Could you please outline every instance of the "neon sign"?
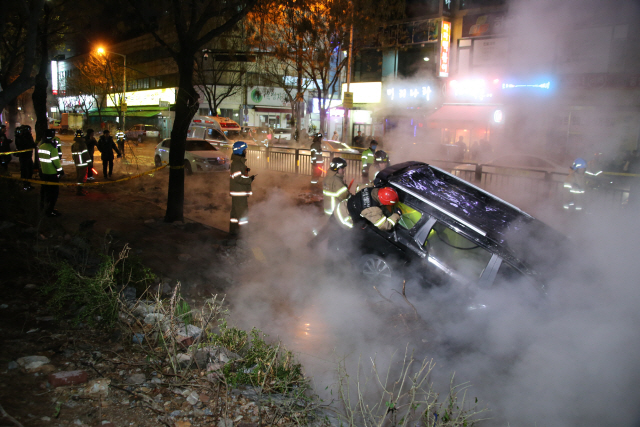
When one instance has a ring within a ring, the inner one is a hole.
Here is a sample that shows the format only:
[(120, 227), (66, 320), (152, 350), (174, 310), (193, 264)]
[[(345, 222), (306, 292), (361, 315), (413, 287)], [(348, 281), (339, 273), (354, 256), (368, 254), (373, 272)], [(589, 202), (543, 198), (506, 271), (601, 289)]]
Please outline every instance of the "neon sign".
[(439, 72), (439, 77), (448, 77), (449, 73), (450, 47), (451, 23), (443, 20), (442, 22), (441, 35), (440, 57)]
[(502, 89), (526, 88), (531, 88), (550, 89), (550, 83), (548, 80), (547, 82), (539, 84), (517, 84), (503, 83), (502, 85)]
[(420, 86), (418, 87), (404, 87), (400, 88), (392, 87), (386, 89), (386, 96), (388, 100), (393, 101), (409, 100), (413, 99), (418, 100), (418, 99), (423, 100), (430, 101), (432, 92), (433, 92), (430, 86)]
[(484, 79), (464, 79), (462, 80), (453, 80), (449, 83), (453, 93), (453, 96), (457, 98), (461, 98), (477, 100), (482, 100), (493, 97), (492, 89), (491, 88)]

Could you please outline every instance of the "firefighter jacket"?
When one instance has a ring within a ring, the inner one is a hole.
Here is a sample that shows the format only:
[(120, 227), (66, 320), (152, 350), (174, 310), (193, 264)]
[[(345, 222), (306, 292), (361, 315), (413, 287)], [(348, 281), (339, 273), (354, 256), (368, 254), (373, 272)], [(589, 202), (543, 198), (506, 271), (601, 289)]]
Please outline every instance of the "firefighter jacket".
[(312, 166), (317, 164), (321, 164), (324, 162), (322, 154), (321, 141), (318, 139), (313, 142), (312, 143), (310, 147), (311, 154), (310, 159)]
[(581, 194), (585, 192), (586, 185), (585, 174), (582, 172), (578, 172), (574, 170), (571, 170), (564, 183), (564, 187), (568, 189), (570, 193), (577, 194)]
[(347, 199), (342, 201), (335, 210), (335, 214), (340, 224), (346, 228), (352, 228), (354, 221), (358, 221), (364, 218), (370, 222), (380, 230), (389, 231), (393, 229), (400, 217), (396, 212), (387, 217), (378, 199), (378, 188), (366, 188)]
[(62, 172), (63, 170), (60, 160), (58, 149), (54, 145), (49, 142), (44, 141), (38, 148), (38, 154), (40, 165), (41, 172), (46, 175), (56, 175)]
[(361, 160), (362, 158), (362, 166), (363, 170), (365, 169), (374, 163), (374, 151), (370, 148), (369, 148), (362, 152)]
[(248, 169), (246, 165), (246, 158), (237, 154), (233, 154), (231, 158), (230, 173), (230, 194), (232, 197), (237, 196), (248, 196), (252, 195), (251, 184), (252, 180), (248, 175)]
[(87, 166), (91, 165), (92, 161), (86, 144), (84, 138), (76, 137), (74, 143), (71, 148), (72, 152), (72, 156), (76, 167), (80, 167)]
[(348, 198), (350, 195), (348, 188), (344, 181), (343, 176), (339, 175), (337, 171), (330, 171), (325, 178), (323, 182), (324, 210), (326, 215), (332, 215), (338, 203), (343, 200)]
[[(32, 150), (38, 148), (30, 132), (26, 132), (20, 135), (16, 134), (15, 145), (16, 143), (16, 150), (20, 151), (24, 150)], [(33, 158), (33, 152), (29, 151), (27, 152), (19, 153), (15, 156), (23, 160)]]

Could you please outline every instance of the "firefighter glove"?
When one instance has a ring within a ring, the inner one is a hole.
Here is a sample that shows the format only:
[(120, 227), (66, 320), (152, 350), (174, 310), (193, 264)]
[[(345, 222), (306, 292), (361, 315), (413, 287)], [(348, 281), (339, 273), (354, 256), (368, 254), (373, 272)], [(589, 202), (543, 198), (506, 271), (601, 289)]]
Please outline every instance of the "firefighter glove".
[(61, 170), (58, 175), (59, 179), (60, 178), (65, 175), (65, 174), (64, 170)]
[(402, 215), (402, 210), (398, 207), (394, 207), (393, 212), (394, 213), (399, 214), (397, 215), (402, 216), (403, 214)]

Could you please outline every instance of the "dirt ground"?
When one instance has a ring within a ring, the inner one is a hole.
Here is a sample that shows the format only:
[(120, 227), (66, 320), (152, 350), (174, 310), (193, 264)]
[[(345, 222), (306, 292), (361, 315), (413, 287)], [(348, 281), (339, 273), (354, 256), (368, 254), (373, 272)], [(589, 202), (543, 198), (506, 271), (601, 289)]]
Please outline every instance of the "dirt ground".
[[(168, 169), (120, 183), (116, 180), (153, 168), (153, 144), (145, 143), (139, 147), (129, 146), (126, 160), (116, 160), (113, 182), (87, 187), (87, 196), (77, 196), (75, 186), (61, 187), (57, 208), (63, 215), (56, 218), (43, 217), (38, 211), (39, 189), (23, 191), (19, 182), (0, 179), (0, 335), (0, 404), (7, 414), (0, 414), (0, 425), (46, 426), (83, 425), (147, 426), (164, 425), (256, 425), (257, 418), (250, 402), (240, 395), (226, 396), (233, 405), (213, 405), (207, 402), (221, 397), (213, 390), (200, 390), (199, 405), (188, 404), (184, 397), (157, 384), (153, 386), (127, 383), (128, 379), (136, 373), (143, 373), (147, 379), (160, 377), (159, 373), (146, 371), (143, 355), (135, 352), (130, 341), (117, 334), (111, 334), (56, 321), (47, 310), (40, 288), (52, 279), (52, 270), (44, 267), (49, 259), (73, 257), (75, 248), (91, 245), (95, 252), (116, 252), (126, 244), (137, 257), (159, 277), (159, 285), (181, 283), (185, 298), (194, 302), (202, 295), (223, 294), (232, 282), (223, 269), (200, 268), (213, 264), (228, 265), (238, 261), (234, 256), (241, 247), (227, 234), (230, 203), (227, 172), (187, 177), (185, 189), (185, 221), (171, 224), (163, 222), (167, 198)], [(261, 171), (255, 183), (253, 202), (262, 201), (273, 188), (281, 188), (302, 204), (315, 204), (321, 210), (318, 194), (312, 192), (305, 178)], [(89, 380), (101, 377), (111, 378), (109, 395), (96, 400), (77, 394), (78, 389), (87, 386), (51, 388), (47, 380), (48, 373), (75, 369), (87, 371)], [(18, 358), (33, 355), (45, 356), (51, 361), (33, 371), (14, 364)], [(164, 409), (161, 415), (137, 395), (141, 389)], [(75, 173), (73, 165), (65, 161), (65, 182), (73, 182)], [(70, 137), (63, 137), (65, 157), (69, 157)], [(19, 176), (17, 163), (11, 165), (12, 176)], [(167, 416), (181, 410), (185, 416)], [(101, 171), (100, 163), (96, 162), (95, 169)], [(97, 182), (104, 182), (99, 172)]]

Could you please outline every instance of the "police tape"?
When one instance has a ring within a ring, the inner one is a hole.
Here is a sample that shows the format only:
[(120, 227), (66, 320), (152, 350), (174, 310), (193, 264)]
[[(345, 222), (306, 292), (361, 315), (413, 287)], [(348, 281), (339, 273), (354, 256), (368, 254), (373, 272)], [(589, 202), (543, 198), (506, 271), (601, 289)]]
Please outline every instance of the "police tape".
[(9, 155), (14, 154), (31, 151), (35, 149), (33, 148), (29, 149), (27, 149), (18, 151), (6, 152), (0, 152), (0, 155)]
[(640, 174), (625, 173), (607, 172), (603, 172), (603, 175), (620, 176), (636, 177), (640, 177)]
[(164, 168), (168, 166), (167, 164), (161, 166), (144, 172), (139, 174), (115, 180), (85, 183), (57, 182), (53, 182), (30, 179), (25, 179), (16, 177), (8, 176), (4, 176), (0, 175), (0, 178), (2, 178), (19, 181), (27, 182), (44, 185), (65, 186), (95, 186), (118, 183), (138, 178), (147, 175), (151, 174)]

